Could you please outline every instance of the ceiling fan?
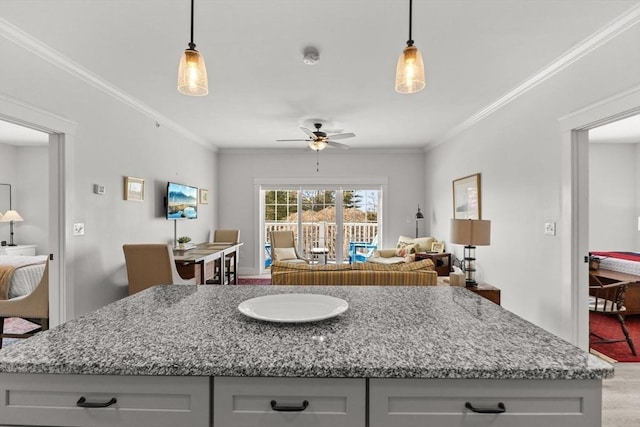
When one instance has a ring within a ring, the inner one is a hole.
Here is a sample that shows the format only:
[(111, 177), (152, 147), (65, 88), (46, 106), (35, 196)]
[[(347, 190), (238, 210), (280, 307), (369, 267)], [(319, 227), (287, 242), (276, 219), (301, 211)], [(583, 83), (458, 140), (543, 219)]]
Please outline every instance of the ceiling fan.
[(310, 129), (304, 127), (300, 127), (301, 130), (306, 133), (309, 137), (308, 139), (280, 139), (275, 141), (282, 142), (293, 142), (291, 141), (307, 142), (309, 147), (310, 148), (316, 151), (322, 150), (328, 146), (344, 149), (350, 149), (348, 145), (336, 142), (333, 140), (355, 137), (355, 133), (340, 133), (329, 135), (325, 132), (321, 131), (322, 123), (314, 123), (315, 131), (311, 131)]

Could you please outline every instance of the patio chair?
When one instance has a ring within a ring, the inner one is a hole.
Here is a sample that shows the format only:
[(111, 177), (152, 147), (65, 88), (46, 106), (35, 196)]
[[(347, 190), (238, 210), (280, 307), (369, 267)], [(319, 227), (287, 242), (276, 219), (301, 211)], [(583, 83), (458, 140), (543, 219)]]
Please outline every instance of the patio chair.
[(308, 264), (311, 262), (306, 258), (301, 256), (298, 252), (296, 248), (294, 232), (289, 230), (270, 231), (271, 257), (273, 261), (282, 261), (294, 263), (301, 263), (303, 262)]
[(366, 262), (376, 249), (377, 249), (378, 235), (375, 235), (371, 242), (349, 241), (349, 257), (348, 259), (350, 265), (355, 262)]

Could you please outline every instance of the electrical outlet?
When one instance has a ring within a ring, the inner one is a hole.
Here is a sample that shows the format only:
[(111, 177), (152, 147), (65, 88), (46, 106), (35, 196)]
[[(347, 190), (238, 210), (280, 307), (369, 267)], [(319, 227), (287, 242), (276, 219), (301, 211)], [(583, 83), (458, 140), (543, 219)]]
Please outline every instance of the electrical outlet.
[(73, 232), (74, 236), (79, 236), (84, 235), (84, 223), (74, 223), (73, 228)]
[(545, 225), (544, 234), (547, 236), (555, 236), (556, 234), (556, 223), (552, 222), (546, 222)]

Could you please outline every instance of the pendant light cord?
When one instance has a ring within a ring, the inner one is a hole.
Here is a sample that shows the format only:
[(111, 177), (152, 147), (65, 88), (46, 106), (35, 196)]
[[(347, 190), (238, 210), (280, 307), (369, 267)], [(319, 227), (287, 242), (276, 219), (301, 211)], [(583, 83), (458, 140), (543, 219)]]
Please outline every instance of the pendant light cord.
[(407, 45), (409, 46), (413, 46), (414, 42), (412, 39), (412, 0), (410, 0), (410, 4), (409, 23), (409, 40), (407, 41)]
[(195, 45), (193, 41), (194, 27), (194, 0), (191, 0), (191, 26), (190, 39), (189, 48), (193, 50), (195, 50), (196, 45)]

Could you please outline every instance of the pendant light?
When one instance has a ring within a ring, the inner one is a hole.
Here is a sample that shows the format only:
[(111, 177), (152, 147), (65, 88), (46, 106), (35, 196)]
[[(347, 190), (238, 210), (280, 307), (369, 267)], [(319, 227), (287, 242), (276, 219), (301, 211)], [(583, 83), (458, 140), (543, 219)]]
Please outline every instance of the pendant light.
[(191, 0), (191, 39), (181, 58), (178, 73), (178, 91), (184, 94), (192, 96), (204, 96), (208, 94), (208, 81), (204, 58), (195, 48), (196, 46), (193, 40), (194, 14), (194, 0)]
[(412, 37), (412, 0), (410, 0), (409, 15), (409, 37), (407, 44), (399, 58), (397, 65), (396, 75), (395, 90), (400, 93), (414, 93), (422, 90), (425, 86), (425, 79), (424, 66), (421, 54), (415, 46)]

